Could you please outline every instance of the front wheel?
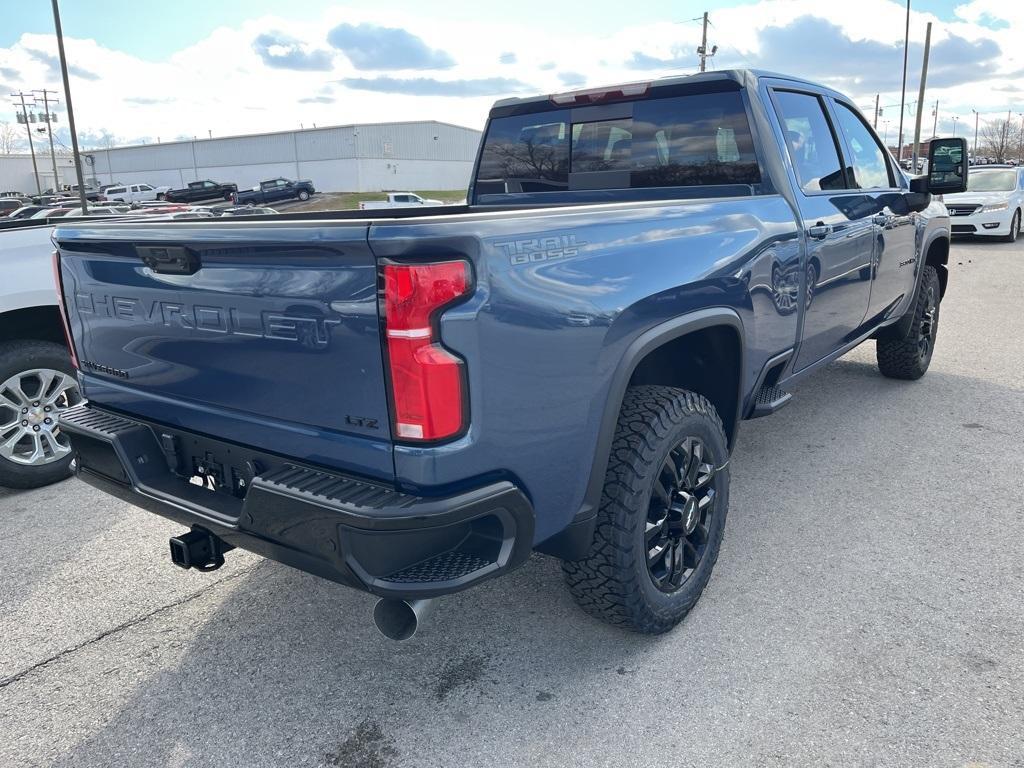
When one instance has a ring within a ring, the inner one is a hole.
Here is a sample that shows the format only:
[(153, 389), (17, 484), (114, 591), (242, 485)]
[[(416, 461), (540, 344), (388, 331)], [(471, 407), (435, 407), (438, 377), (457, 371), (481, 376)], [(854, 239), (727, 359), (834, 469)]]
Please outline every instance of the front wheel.
[(298, 199), (301, 201), (307, 201), (310, 197), (310, 193), (304, 190), (298, 191)]
[(82, 402), (67, 350), (57, 343), (40, 341), (16, 341), (0, 344), (0, 485), (16, 488), (34, 488), (52, 483), (69, 476), (72, 453), (70, 443), (59, 427), (59, 416), (66, 409)]
[(898, 335), (894, 329), (885, 329), (876, 341), (876, 358), (880, 371), (884, 376), (897, 379), (914, 380), (921, 378), (928, 369), (934, 350), (938, 327), (941, 292), (941, 286), (936, 267), (926, 264), (923, 274), (909, 329), (905, 334)]
[(728, 449), (722, 423), (713, 405), (703, 396), (681, 389), (658, 386), (630, 387), (622, 405), (608, 465), (594, 539), (584, 559), (562, 563), (566, 580), (576, 602), (591, 615), (634, 631), (652, 634), (666, 632), (682, 620), (698, 600), (710, 578), (724, 534), (729, 494)]
[(1021, 224), (1021, 213), (1019, 209), (1015, 211), (1011, 220), (1009, 233), (1001, 238), (1005, 242), (1015, 242), (1019, 236)]

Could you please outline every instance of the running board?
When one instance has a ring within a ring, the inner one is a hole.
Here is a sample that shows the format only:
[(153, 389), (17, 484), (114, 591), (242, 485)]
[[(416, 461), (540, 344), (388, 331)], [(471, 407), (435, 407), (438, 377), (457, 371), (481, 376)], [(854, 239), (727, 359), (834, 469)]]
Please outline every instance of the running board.
[(789, 403), (792, 399), (792, 394), (774, 385), (766, 385), (759, 390), (756, 396), (754, 407), (749, 417), (750, 419), (771, 415)]

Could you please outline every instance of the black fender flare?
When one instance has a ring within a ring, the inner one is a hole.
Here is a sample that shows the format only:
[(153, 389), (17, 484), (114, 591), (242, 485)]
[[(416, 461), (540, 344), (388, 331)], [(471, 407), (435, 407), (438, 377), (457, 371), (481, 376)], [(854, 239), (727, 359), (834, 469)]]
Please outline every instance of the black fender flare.
[(729, 435), (730, 449), (742, 414), (743, 398), (743, 384), (746, 374), (744, 326), (739, 315), (734, 309), (723, 307), (712, 307), (691, 312), (661, 323), (641, 333), (628, 346), (612, 377), (600, 424), (591, 471), (583, 504), (574, 522), (594, 516), (599, 505), (619, 411), (630, 380), (639, 363), (652, 351), (668, 342), (702, 329), (717, 326), (727, 326), (736, 332), (740, 347), (740, 373), (737, 384), (737, 412), (733, 414), (734, 422), (733, 434)]

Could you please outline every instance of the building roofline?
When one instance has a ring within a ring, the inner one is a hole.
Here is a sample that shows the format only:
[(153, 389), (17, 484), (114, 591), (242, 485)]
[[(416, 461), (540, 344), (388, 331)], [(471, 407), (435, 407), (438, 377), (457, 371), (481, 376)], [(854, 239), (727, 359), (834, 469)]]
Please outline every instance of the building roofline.
[(436, 125), (470, 131), (480, 134), (481, 130), (437, 120), (409, 120), (407, 121), (383, 121), (323, 126), (312, 128), (290, 129), (260, 133), (238, 134), (205, 138), (199, 137), (192, 139), (180, 139), (172, 141), (148, 143), (144, 144), (129, 144), (106, 147), (84, 148), (80, 149), (81, 154), (92, 152), (103, 152), (120, 149), (158, 147), (244, 138), (252, 138), (300, 133), (307, 133), (334, 130), (341, 128), (349, 128), (353, 129), (376, 126)]

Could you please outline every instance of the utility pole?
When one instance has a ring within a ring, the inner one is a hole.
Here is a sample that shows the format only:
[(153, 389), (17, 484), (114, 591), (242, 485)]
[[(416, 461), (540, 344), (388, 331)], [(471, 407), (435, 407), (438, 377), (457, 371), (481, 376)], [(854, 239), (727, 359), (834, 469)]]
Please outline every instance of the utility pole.
[[(56, 159), (51, 119), (51, 115), (49, 109), (49, 99), (48, 94), (52, 92), (45, 89), (40, 90), (34, 90), (32, 94), (42, 93), (45, 113), (45, 120), (49, 137), (49, 141), (51, 153), (51, 159), (54, 176), (54, 192), (58, 194), (60, 183), (59, 174)], [(38, 106), (38, 97), (34, 97)], [(54, 102), (58, 101), (54, 98)]]
[(1012, 109), (1008, 109), (1007, 120), (1003, 127), (1001, 144), (1003, 148), (1003, 155), (1004, 156), (997, 158), (998, 162), (1005, 162), (1008, 158), (1009, 153), (1008, 150), (1010, 124), (1011, 120)]
[(702, 39), (701, 44), (697, 51), (700, 58), (699, 72), (706, 72), (706, 60), (717, 53), (717, 45), (713, 46), (710, 53), (707, 52), (707, 30), (709, 22), (709, 14), (705, 11), (702, 18)]
[(83, 215), (88, 215), (88, 204), (77, 139), (70, 88), (67, 63), (64, 45), (58, 4), (58, 0), (52, 0), (52, 5), (62, 77), (65, 94), (65, 102), (68, 114), (68, 119), (81, 206)]
[(979, 114), (977, 110), (972, 109), (975, 115), (975, 132), (974, 136), (973, 151), (972, 153), (977, 159), (978, 126), (979, 128)]
[(1022, 118), (1021, 131), (1019, 135), (1018, 154), (1018, 164), (1024, 157), (1024, 113), (1019, 113), (1019, 116)]
[(936, 100), (933, 116), (934, 117), (933, 124), (933, 129), (932, 138), (937, 137), (937, 123), (939, 108), (939, 100)]
[(899, 130), (899, 137), (898, 162), (902, 162), (903, 142), (903, 124), (905, 104), (907, 68), (907, 63), (909, 40), (910, 8), (910, 0), (907, 0), (906, 7), (906, 22), (904, 48), (902, 86), (901, 94)]
[(40, 182), (31, 130), (27, 108), (25, 104), (25, 93), (20, 92), (9, 94), (13, 97), (20, 97), (22, 112), (21, 116), (24, 120), (26, 127), (32, 161), (34, 176), (37, 187), (37, 194), (42, 195), (42, 191)]
[(919, 148), (922, 118), (927, 77), (927, 72), (930, 49), (930, 42), (932, 23), (928, 22), (926, 29), (926, 36), (921, 76), (919, 88), (919, 97), (917, 101), (918, 106), (916, 115), (912, 163), (913, 173), (917, 172), (919, 156)]
[(877, 123), (879, 115), (879, 104), (880, 94), (876, 94), (874, 113), (873, 128), (877, 130)]

